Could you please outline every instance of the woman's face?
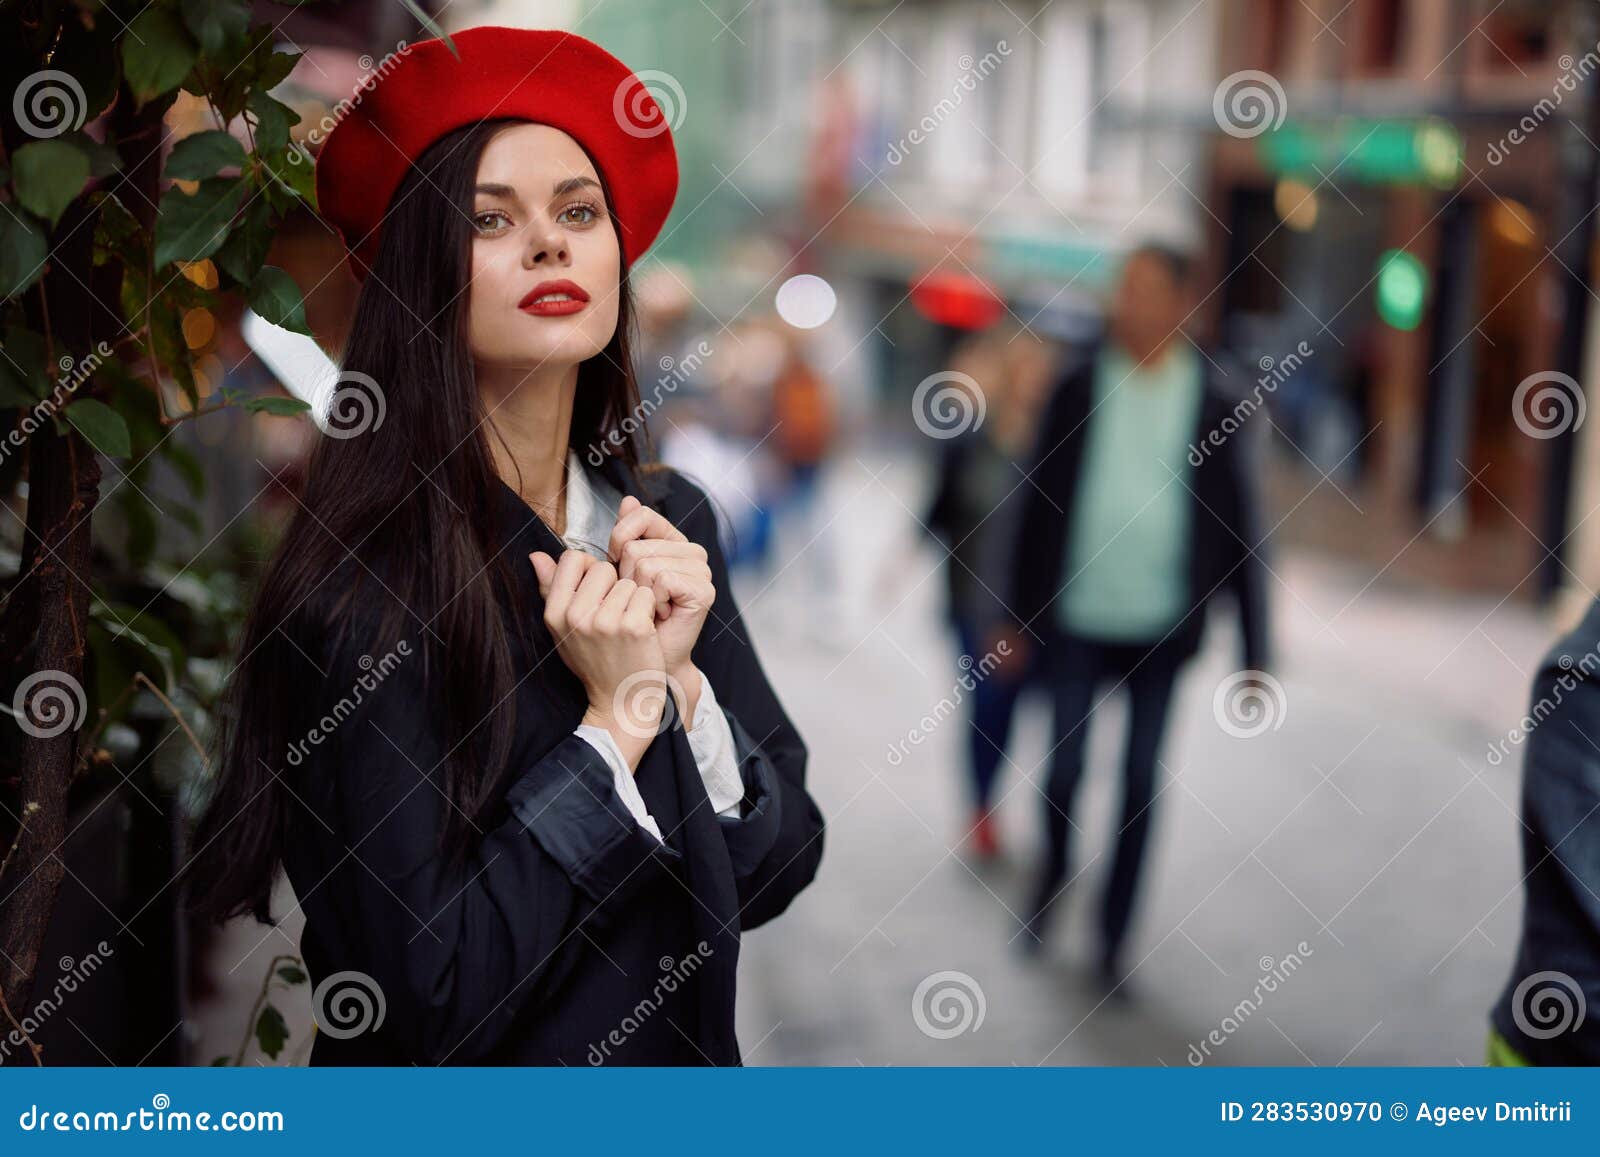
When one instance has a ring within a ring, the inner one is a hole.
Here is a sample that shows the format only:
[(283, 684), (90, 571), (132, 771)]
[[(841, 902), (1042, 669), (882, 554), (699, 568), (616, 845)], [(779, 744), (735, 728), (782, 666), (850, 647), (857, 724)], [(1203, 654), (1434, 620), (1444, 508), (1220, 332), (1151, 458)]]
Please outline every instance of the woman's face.
[(597, 355), (612, 339), (617, 323), (621, 252), (594, 166), (575, 140), (557, 128), (532, 123), (508, 127), (491, 138), (480, 159), (474, 200), (469, 305), (469, 341), (474, 364), (486, 368), (531, 370), (575, 364)]

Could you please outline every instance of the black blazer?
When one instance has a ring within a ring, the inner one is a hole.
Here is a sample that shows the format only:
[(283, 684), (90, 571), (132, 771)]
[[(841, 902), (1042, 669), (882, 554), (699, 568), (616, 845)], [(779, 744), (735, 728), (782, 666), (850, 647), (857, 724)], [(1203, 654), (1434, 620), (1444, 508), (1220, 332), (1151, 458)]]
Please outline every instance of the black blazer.
[(1532, 683), (1529, 712), (1507, 736), (1492, 744), (1486, 758), (1491, 767), (1522, 758), (1521, 839), (1524, 902), (1520, 938), (1510, 976), (1491, 1010), (1491, 1023), (1531, 1065), (1600, 1065), (1600, 854), (1600, 758), (1592, 739), (1600, 729), (1600, 665), (1600, 601), (1595, 601), (1579, 625), (1557, 642), (1542, 659)]
[[(1265, 603), (1265, 569), (1255, 503), (1244, 460), (1246, 429), (1221, 434), (1236, 425), (1237, 390), (1227, 388), (1215, 368), (1207, 363), (1204, 395), (1191, 444), (1190, 473), (1183, 481), (1192, 497), (1188, 559), (1189, 608), (1171, 636), (1181, 653), (1192, 653), (1200, 644), (1206, 610), (1220, 591), (1232, 592), (1239, 611), (1244, 667), (1264, 670), (1270, 662)], [(1013, 525), (1011, 609), (1021, 627), (1043, 637), (1054, 629), (1054, 603), (1070, 576), (1064, 574), (1064, 552), (1071, 535), (1085, 442), (1092, 416), (1095, 348), (1083, 362), (1066, 370), (1048, 405), (1028, 472), (1030, 480), (1017, 491), (1022, 500)]]
[[(555, 654), (534, 665), (527, 642), (509, 630), (516, 672), (514, 741), (503, 806), (464, 866), (447, 869), (435, 843), (448, 803), (440, 787), (443, 751), (435, 702), (423, 693), (420, 649), (398, 662), (363, 663), (361, 644), (335, 646), (320, 660), (328, 676), (306, 689), (310, 716), (357, 698), (288, 778), (303, 807), (295, 815), (286, 869), (307, 917), (302, 950), (314, 987), (339, 972), (360, 972), (352, 987), (377, 985), (386, 1006), (381, 1027), (344, 1037), (336, 982), (314, 1001), (320, 1028), (311, 1055), (312, 1064), (741, 1064), (734, 1028), (735, 980), (741, 933), (777, 916), (813, 878), (821, 857), (824, 821), (805, 787), (806, 747), (772, 691), (732, 597), (713, 512), (703, 492), (672, 471), (638, 477), (612, 459), (599, 471), (623, 493), (637, 494), (708, 551), (718, 595), (693, 656), (730, 719), (747, 794), (743, 819), (720, 818), (712, 809), (681, 725), (654, 738), (636, 772), (636, 783), (667, 841), (661, 845), (636, 822), (614, 791), (610, 770), (593, 746), (572, 734), (585, 709), (581, 685)], [(558, 557), (564, 546), (512, 489), (500, 483), (496, 512), (522, 611), (536, 624), (544, 612), (528, 553), (541, 548)], [(381, 584), (368, 582), (362, 605), (385, 598)]]

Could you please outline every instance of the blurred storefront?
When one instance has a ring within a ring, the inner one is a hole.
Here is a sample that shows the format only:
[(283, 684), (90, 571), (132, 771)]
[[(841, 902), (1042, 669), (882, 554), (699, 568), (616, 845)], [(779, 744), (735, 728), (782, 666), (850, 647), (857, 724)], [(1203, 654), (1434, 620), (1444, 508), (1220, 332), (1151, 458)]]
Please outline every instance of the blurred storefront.
[(1315, 354), (1273, 400), (1279, 511), (1290, 510), (1281, 535), (1332, 547), (1402, 577), (1540, 596), (1546, 513), (1572, 483), (1551, 439), (1529, 436), (1518, 426), (1518, 384), (1556, 367), (1563, 320), (1564, 269), (1551, 253), (1568, 229), (1563, 216), (1562, 117), (1576, 111), (1577, 63), (1567, 54), (1559, 4), (1444, 0), (1357, 0), (1349, 4), (1249, 0), (1224, 5), (1221, 74), (1260, 78), (1276, 127), (1257, 132), (1226, 124), (1215, 138), (1213, 248), (1224, 284), (1215, 304), (1224, 336), (1253, 362), (1278, 357), (1303, 339)]

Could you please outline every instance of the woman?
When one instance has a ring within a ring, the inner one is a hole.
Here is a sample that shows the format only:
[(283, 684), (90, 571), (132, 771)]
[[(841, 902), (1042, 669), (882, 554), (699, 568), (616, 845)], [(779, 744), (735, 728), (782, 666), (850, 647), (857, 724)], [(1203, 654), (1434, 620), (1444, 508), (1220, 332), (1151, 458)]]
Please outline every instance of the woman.
[(318, 160), (319, 204), (344, 237), (362, 287), (325, 438), (315, 447), (297, 512), (262, 580), (230, 687), (216, 792), (195, 836), (191, 904), (214, 919), (247, 912), (270, 922), (269, 893), (281, 863), (307, 916), (302, 952), (314, 982), (315, 1063), (741, 1064), (732, 1011), (739, 933), (777, 916), (816, 873), (824, 823), (803, 785), (807, 750), (772, 692), (730, 596), (713, 513), (699, 489), (671, 471), (642, 465), (629, 418), (641, 410), (630, 362), (628, 268), (659, 233), (676, 189), (676, 160), (660, 111), (627, 68), (587, 40), (560, 33), (479, 27), (453, 37), (459, 60), (438, 40), (414, 46), (331, 133)]
[[(947, 614), (958, 640), (960, 680), (970, 688), (967, 740), (968, 798), (972, 815), (963, 840), (978, 861), (994, 861), (1002, 855), (997, 805), (993, 802), (1003, 760), (1007, 761), (1013, 720), (1029, 667), (1025, 633), (1010, 629), (1001, 595), (1010, 577), (1003, 572), (1008, 540), (1017, 531), (1007, 521), (1016, 511), (1007, 501), (1019, 486), (1023, 461), (1030, 451), (1042, 403), (1052, 381), (1056, 350), (1036, 336), (1007, 328), (985, 331), (967, 338), (954, 351), (950, 367), (957, 376), (945, 393), (933, 395), (929, 407), (948, 405), (949, 413), (965, 416), (969, 421), (938, 445), (933, 494), (918, 524), (946, 550)], [(976, 398), (953, 392), (964, 377), (980, 394)], [(918, 419), (949, 425), (949, 417), (918, 414)], [(970, 421), (980, 402), (984, 406), (981, 420)]]

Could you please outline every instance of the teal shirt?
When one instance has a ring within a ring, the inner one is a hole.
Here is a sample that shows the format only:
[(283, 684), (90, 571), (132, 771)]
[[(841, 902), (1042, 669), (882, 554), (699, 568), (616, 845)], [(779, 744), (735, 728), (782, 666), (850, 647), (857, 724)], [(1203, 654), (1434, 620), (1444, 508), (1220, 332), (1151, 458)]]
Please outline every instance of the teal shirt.
[(1065, 585), (1057, 604), (1057, 623), (1069, 633), (1112, 641), (1141, 642), (1161, 639), (1188, 609), (1188, 543), (1193, 497), (1188, 485), (1191, 468), (1187, 459), (1194, 436), (1203, 390), (1202, 366), (1194, 348), (1179, 340), (1157, 362), (1139, 368), (1116, 346), (1106, 346), (1097, 360), (1093, 378), (1093, 405), (1063, 571)]

